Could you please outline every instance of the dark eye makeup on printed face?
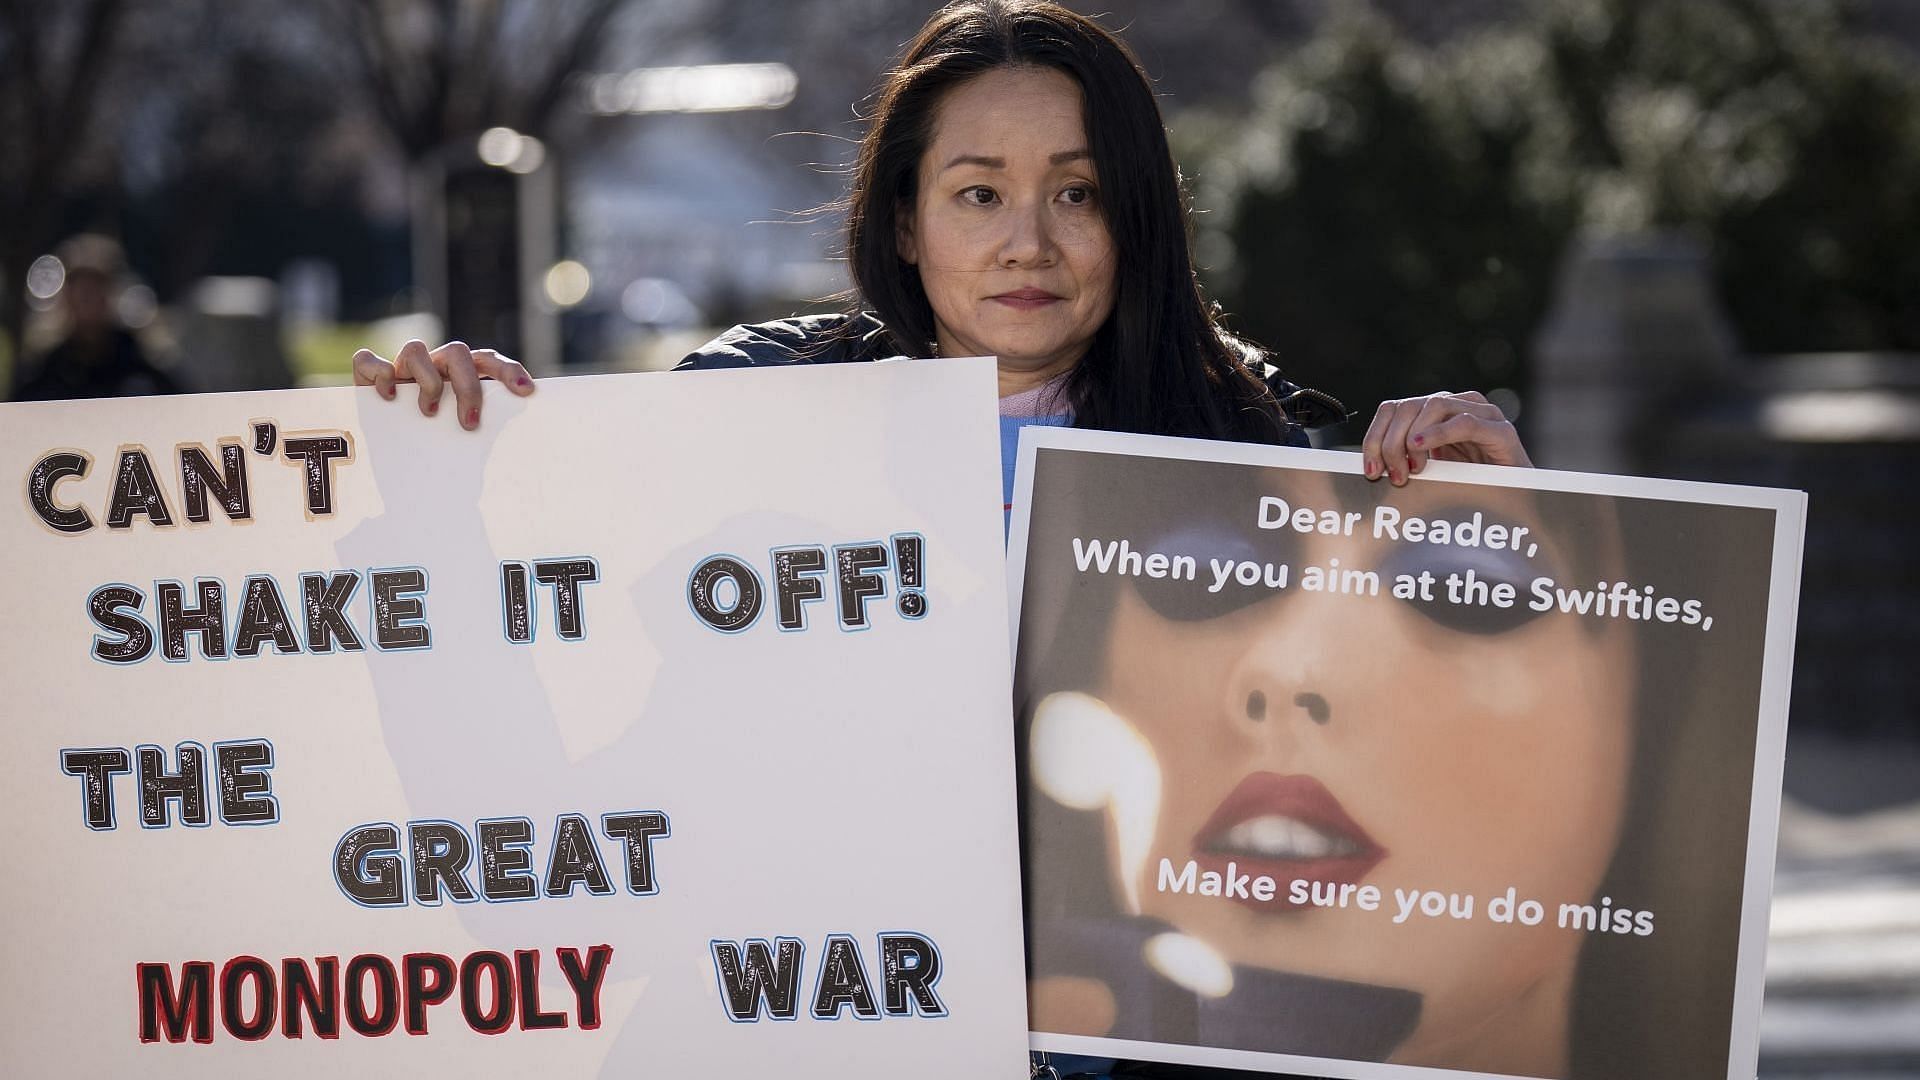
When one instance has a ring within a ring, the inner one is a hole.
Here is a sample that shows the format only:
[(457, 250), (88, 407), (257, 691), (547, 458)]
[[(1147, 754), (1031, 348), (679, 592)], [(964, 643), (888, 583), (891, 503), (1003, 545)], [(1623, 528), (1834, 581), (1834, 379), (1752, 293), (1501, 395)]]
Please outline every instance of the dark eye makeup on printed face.
[[(1301, 539), (1289, 532), (1252, 533), (1243, 522), (1189, 520), (1164, 524), (1137, 552), (1166, 555), (1174, 570), (1159, 578), (1142, 574), (1131, 577), (1132, 587), (1147, 606), (1163, 618), (1177, 622), (1197, 622), (1225, 617), (1271, 599), (1284, 599), (1298, 589), (1299, 560), (1307, 553)], [(1516, 551), (1422, 543), (1368, 545), (1380, 561), (1371, 567), (1380, 574), (1383, 598), (1388, 597), (1395, 577), (1429, 575), (1432, 600), (1412, 599), (1401, 601), (1442, 629), (1465, 634), (1488, 636), (1514, 631), (1545, 614), (1530, 607), (1529, 583), (1537, 576), (1556, 576), (1544, 559), (1530, 560)], [(1262, 569), (1261, 583), (1247, 585), (1232, 579), (1217, 591), (1210, 591), (1216, 561), (1223, 566), (1251, 564)], [(1446, 582), (1456, 575), (1464, 582), (1471, 571), (1474, 598), (1489, 599), (1484, 603), (1451, 601)], [(1431, 512), (1433, 519), (1466, 520), (1477, 510), (1487, 517), (1506, 517), (1483, 507), (1453, 506)], [(1283, 563), (1292, 564), (1286, 589), (1266, 587), (1266, 571)], [(1495, 588), (1503, 585), (1512, 589), (1511, 603), (1503, 608), (1489, 601)], [(1181, 555), (1192, 559), (1193, 578), (1177, 571)]]
[(1191, 558), (1194, 575), (1190, 580), (1182, 573), (1170, 573), (1162, 579), (1143, 575), (1132, 578), (1135, 590), (1145, 604), (1164, 619), (1181, 622), (1195, 622), (1223, 617), (1269, 599), (1284, 596), (1287, 590), (1268, 588), (1260, 584), (1249, 586), (1231, 580), (1217, 592), (1208, 591), (1214, 579), (1214, 564), (1238, 565), (1244, 563), (1276, 566), (1296, 560), (1299, 544), (1284, 536), (1262, 535), (1257, 542), (1247, 535), (1244, 527), (1223, 522), (1195, 523), (1171, 527), (1141, 553), (1161, 553), (1170, 559)]
[[(1285, 592), (1259, 586), (1247, 587), (1231, 582), (1217, 592), (1209, 592), (1215, 559), (1227, 564), (1250, 562), (1275, 565), (1296, 561), (1300, 548), (1294, 537), (1255, 530), (1253, 511), (1261, 495), (1271, 493), (1270, 473), (1256, 465), (1196, 472), (1188, 462), (1160, 462), (1158, 474), (1138, 473), (1128, 479), (1141, 479), (1154, 496), (1131, 503), (1135, 512), (1150, 515), (1133, 521), (1130, 534), (1114, 530), (1107, 538), (1129, 535), (1132, 549), (1143, 557), (1161, 554), (1170, 561), (1167, 576), (1131, 575), (1127, 581), (1144, 603), (1160, 617), (1177, 622), (1196, 622), (1224, 617)], [(1176, 574), (1174, 564), (1182, 558), (1191, 560), (1192, 578), (1185, 576), (1185, 566)]]
[[(1439, 626), (1459, 633), (1488, 636), (1514, 631), (1546, 613), (1529, 607), (1531, 581), (1538, 576), (1557, 577), (1551, 558), (1543, 551), (1534, 560), (1511, 548), (1470, 547), (1414, 542), (1394, 544), (1384, 553), (1379, 569), (1385, 586), (1401, 574), (1418, 578), (1423, 571), (1431, 576), (1432, 600), (1413, 599), (1402, 601)], [(1440, 507), (1421, 515), (1431, 520), (1464, 521), (1479, 515), (1485, 519), (1505, 522), (1516, 518), (1540, 536), (1536, 523), (1526, 515), (1490, 506), (1461, 503)], [(1503, 608), (1491, 602), (1493, 591), (1502, 584), (1512, 589), (1511, 603)], [(1457, 574), (1461, 580), (1461, 602), (1454, 602), (1448, 592), (1447, 581)], [(1473, 586), (1469, 596), (1466, 579), (1471, 571)]]
[[(1424, 572), (1431, 575), (1433, 600), (1410, 599), (1403, 602), (1437, 625), (1457, 632), (1478, 635), (1496, 635), (1515, 630), (1543, 614), (1529, 606), (1529, 583), (1540, 571), (1513, 552), (1441, 547), (1418, 551), (1414, 546), (1402, 546), (1379, 567), (1384, 590), (1395, 577), (1403, 574), (1417, 578)], [(1457, 574), (1463, 581), (1471, 570), (1474, 584), (1472, 600), (1490, 597), (1496, 587), (1504, 584), (1514, 590), (1510, 606), (1501, 607), (1489, 602), (1453, 602), (1448, 595), (1448, 579)], [(1485, 585), (1484, 595), (1478, 586)]]

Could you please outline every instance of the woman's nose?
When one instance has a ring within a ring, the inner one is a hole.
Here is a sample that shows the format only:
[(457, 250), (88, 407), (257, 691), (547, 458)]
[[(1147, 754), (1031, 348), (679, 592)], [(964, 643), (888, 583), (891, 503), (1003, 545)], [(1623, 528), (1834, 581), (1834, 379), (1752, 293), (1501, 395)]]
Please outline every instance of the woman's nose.
[(1047, 265), (1051, 261), (1054, 249), (1051, 224), (1047, 210), (1040, 206), (1012, 207), (1007, 214), (1008, 228), (1003, 238), (998, 260), (1001, 266), (1007, 268)]
[(1334, 606), (1300, 594), (1279, 602), (1271, 618), (1241, 641), (1218, 706), (1223, 719), (1242, 736), (1260, 742), (1291, 741), (1340, 723), (1341, 688), (1356, 685), (1351, 677), (1367, 678), (1366, 672), (1342, 670), (1365, 665), (1366, 639), (1327, 622)]
[[(1322, 694), (1312, 691), (1301, 691), (1294, 694), (1291, 701), (1291, 706), (1304, 712), (1308, 719), (1323, 726), (1331, 722), (1332, 716), (1331, 705)], [(1263, 723), (1272, 718), (1284, 718), (1285, 707), (1270, 713), (1270, 705), (1266, 690), (1259, 688), (1248, 690), (1245, 706), (1246, 718), (1255, 723)]]

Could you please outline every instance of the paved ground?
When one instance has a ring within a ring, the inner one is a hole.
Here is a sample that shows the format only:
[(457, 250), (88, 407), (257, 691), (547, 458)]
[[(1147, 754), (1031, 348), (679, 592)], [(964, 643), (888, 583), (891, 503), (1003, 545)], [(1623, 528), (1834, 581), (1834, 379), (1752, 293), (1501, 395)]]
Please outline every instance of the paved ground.
[(1774, 895), (1762, 1029), (1761, 1077), (1767, 1080), (1887, 1080), (1894, 1077), (1920, 1078), (1920, 740), (1864, 743), (1797, 733), (1790, 741)]

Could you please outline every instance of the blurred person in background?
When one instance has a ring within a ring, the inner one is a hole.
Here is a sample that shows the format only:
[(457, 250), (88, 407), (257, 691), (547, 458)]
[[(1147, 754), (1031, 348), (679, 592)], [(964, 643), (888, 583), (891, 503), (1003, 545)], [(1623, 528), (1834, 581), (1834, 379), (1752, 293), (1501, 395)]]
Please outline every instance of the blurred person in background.
[(119, 244), (106, 236), (83, 233), (64, 242), (55, 254), (65, 269), (65, 277), (57, 294), (58, 312), (63, 323), (61, 339), (35, 362), (21, 365), (11, 396), (13, 400), (56, 400), (181, 393), (188, 390), (175, 376), (154, 363), (134, 333), (119, 318), (115, 305), (125, 274), (125, 256)]

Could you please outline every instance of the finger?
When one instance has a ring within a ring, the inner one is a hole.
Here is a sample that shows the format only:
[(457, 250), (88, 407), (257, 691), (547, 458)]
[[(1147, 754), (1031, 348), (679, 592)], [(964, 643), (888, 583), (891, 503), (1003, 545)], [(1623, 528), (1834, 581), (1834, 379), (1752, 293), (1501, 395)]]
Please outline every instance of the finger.
[[(1475, 401), (1466, 394), (1441, 394), (1433, 396), (1410, 431), (1408, 439), (1410, 452), (1423, 457), (1444, 446), (1448, 448), (1448, 452), (1434, 455), (1457, 460), (1480, 460), (1478, 454), (1482, 444), (1477, 440), (1464, 443), (1435, 444), (1433, 432), (1440, 425), (1459, 415), (1468, 415), (1491, 424), (1503, 423), (1505, 419), (1499, 408), (1485, 401)], [(1488, 428), (1484, 433), (1493, 438), (1495, 433)]]
[(453, 386), (459, 423), (471, 431), (479, 425), (482, 394), (480, 381), (470, 349), (464, 342), (454, 341), (442, 345), (432, 351), (433, 361)]
[(1429, 448), (1424, 443), (1426, 430), (1462, 412), (1471, 412), (1477, 415), (1500, 417), (1499, 411), (1474, 392), (1459, 394), (1440, 392), (1422, 399), (1421, 407), (1409, 429), (1407, 444), (1409, 472), (1417, 473), (1426, 464)]
[(1375, 479), (1383, 474), (1383, 462), (1381, 450), (1385, 432), (1399, 403), (1395, 401), (1384, 401), (1378, 406), (1375, 416), (1362, 440), (1363, 471), (1368, 479)]
[(1476, 410), (1462, 412), (1428, 429), (1424, 434), (1424, 444), (1431, 450), (1447, 449), (1450, 457), (1492, 464), (1527, 466), (1531, 463), (1513, 425), (1503, 418), (1492, 418)]
[(396, 397), (395, 378), (395, 368), (392, 363), (374, 353), (369, 349), (362, 348), (355, 353), (352, 364), (354, 386), (373, 386), (382, 398), (391, 401)]
[(1424, 445), (1423, 432), (1453, 415), (1463, 406), (1457, 399), (1445, 394), (1436, 394), (1424, 399), (1409, 426), (1406, 449), (1408, 473), (1419, 473), (1427, 462), (1430, 448)]
[(1484, 462), (1485, 456), (1482, 444), (1488, 437), (1481, 427), (1489, 422), (1483, 417), (1469, 412), (1461, 412), (1427, 428), (1421, 435), (1424, 445), (1431, 451), (1446, 452), (1444, 456), (1460, 460)]
[(1407, 441), (1412, 425), (1425, 404), (1421, 399), (1401, 401), (1383, 432), (1380, 451), (1382, 459), (1382, 465), (1390, 482), (1397, 486), (1406, 484), (1408, 478)]
[(414, 338), (407, 342), (396, 356), (395, 365), (402, 377), (416, 381), (419, 387), (418, 406), (423, 415), (431, 416), (437, 413), (445, 382), (424, 342)]
[(509, 390), (522, 397), (534, 393), (535, 385), (533, 378), (520, 363), (491, 349), (472, 349), (472, 357), (476, 369), (483, 378), (492, 378), (505, 384)]

